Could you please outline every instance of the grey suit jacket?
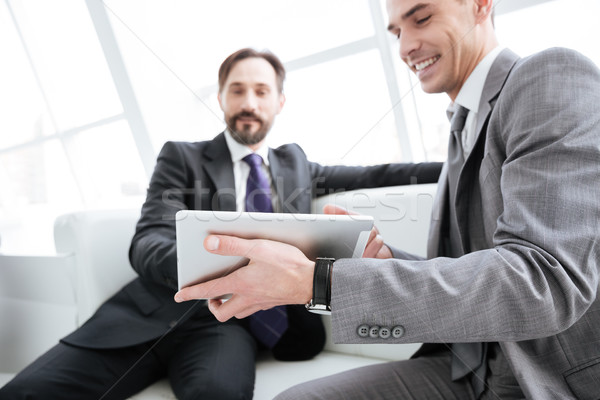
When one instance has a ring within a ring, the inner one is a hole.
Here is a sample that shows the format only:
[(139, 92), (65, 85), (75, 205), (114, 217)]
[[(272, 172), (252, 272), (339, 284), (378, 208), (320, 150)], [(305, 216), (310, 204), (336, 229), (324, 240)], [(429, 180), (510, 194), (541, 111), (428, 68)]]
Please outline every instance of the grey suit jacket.
[[(446, 169), (442, 170), (433, 215), (428, 246), (429, 260), (341, 260), (335, 263), (332, 287), (333, 337), (335, 342), (366, 343), (408, 343), (499, 342), (524, 393), (531, 399), (600, 399), (600, 301), (598, 297), (600, 266), (600, 73), (593, 63), (576, 52), (564, 49), (552, 49), (520, 60), (509, 50), (503, 51), (492, 66), (483, 91), (477, 125), (479, 134), (476, 143), (461, 172), (455, 204), (448, 204)], [(447, 207), (456, 207), (465, 256), (455, 259), (444, 257), (443, 228)], [(356, 328), (362, 324), (403, 328), (401, 337), (385, 339), (360, 338)]]

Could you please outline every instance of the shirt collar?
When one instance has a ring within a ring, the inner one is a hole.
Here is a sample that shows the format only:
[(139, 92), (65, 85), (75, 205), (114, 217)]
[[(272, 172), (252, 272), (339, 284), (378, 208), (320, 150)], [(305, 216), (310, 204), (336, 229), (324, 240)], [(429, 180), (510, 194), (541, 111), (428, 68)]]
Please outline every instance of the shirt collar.
[(466, 108), (471, 112), (478, 113), (479, 104), (487, 76), (494, 61), (503, 49), (501, 46), (498, 46), (490, 51), (480, 62), (472, 72), (463, 85), (454, 102)]
[[(228, 128), (225, 131), (225, 136), (226, 142), (230, 152), (232, 160), (234, 163), (242, 160), (244, 157), (253, 152), (250, 148), (244, 145), (237, 142), (232, 136)], [(254, 153), (260, 155), (267, 166), (269, 165), (268, 157), (269, 151), (269, 147), (265, 145), (261, 145)]]

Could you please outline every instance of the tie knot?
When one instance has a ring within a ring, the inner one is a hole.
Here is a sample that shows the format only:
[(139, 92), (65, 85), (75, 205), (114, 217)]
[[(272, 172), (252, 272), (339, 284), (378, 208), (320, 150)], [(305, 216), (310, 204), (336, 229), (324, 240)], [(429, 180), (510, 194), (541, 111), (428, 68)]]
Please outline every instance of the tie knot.
[(252, 168), (256, 168), (261, 166), (263, 162), (263, 160), (261, 156), (255, 153), (251, 153), (243, 158), (243, 162), (244, 161)]
[(465, 125), (466, 118), (469, 111), (468, 109), (462, 106), (457, 104), (457, 108), (453, 114), (450, 122), (451, 126), (451, 132), (462, 132)]

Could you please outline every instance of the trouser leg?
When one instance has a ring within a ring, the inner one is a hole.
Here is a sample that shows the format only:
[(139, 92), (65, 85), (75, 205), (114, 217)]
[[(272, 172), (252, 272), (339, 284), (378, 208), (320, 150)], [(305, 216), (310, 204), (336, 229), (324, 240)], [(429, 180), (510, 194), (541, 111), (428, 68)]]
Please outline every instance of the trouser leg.
[(177, 336), (168, 346), (157, 348), (157, 353), (168, 360), (168, 374), (171, 385), (178, 399), (216, 399), (220, 400), (237, 399), (252, 399), (255, 377), (256, 341), (240, 321), (234, 319), (224, 323), (217, 322), (212, 315), (207, 317), (196, 317), (187, 322), (185, 327), (177, 331)]
[(124, 399), (138, 392), (158, 379), (163, 372), (155, 356), (148, 351), (149, 345), (142, 345), (121, 349), (98, 350), (81, 348), (59, 343), (28, 366), (0, 390), (0, 396), (3, 400), (16, 399), (67, 399), (80, 400), (91, 399), (95, 400)]
[(456, 382), (451, 381), (450, 365), (451, 361), (450, 352), (444, 352), (432, 356), (420, 357), (415, 359), (372, 365), (348, 371), (295, 386), (277, 396), (275, 400), (298, 400), (302, 399), (321, 400), (363, 400), (403, 400), (407, 399), (422, 400), (470, 400), (474, 399), (473, 391), (467, 379)]
[[(379, 364), (356, 369), (294, 386), (277, 396), (275, 400), (333, 400), (337, 399), (352, 400), (397, 400), (411, 399), (426, 400), (436, 399), (443, 400), (453, 399), (460, 400), (470, 400), (474, 399), (470, 376), (454, 382), (451, 379), (451, 354), (449, 350), (409, 360)], [(485, 383), (485, 389), (479, 400), (521, 400), (525, 398), (511, 369), (498, 344), (489, 342), (487, 362), (488, 372)]]

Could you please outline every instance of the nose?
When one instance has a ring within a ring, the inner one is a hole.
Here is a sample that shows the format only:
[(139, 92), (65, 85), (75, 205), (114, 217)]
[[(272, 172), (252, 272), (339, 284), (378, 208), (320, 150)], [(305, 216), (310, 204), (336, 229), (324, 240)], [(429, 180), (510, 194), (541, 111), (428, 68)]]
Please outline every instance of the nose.
[(257, 107), (257, 99), (255, 94), (251, 91), (247, 91), (244, 97), (242, 104), (242, 110), (245, 111), (251, 111), (253, 112)]
[(403, 31), (399, 39), (399, 50), (400, 56), (403, 61), (407, 62), (412, 53), (420, 48), (420, 42), (416, 36), (411, 34), (407, 31)]

